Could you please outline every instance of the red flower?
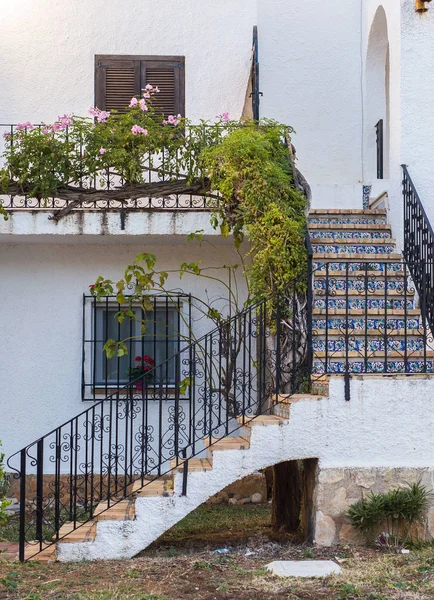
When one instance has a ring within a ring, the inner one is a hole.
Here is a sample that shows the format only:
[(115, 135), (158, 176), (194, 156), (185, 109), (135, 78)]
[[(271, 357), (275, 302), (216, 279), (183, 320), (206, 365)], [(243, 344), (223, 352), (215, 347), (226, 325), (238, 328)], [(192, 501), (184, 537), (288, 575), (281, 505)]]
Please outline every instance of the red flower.
[(92, 290), (94, 290), (95, 286), (94, 283), (93, 285), (89, 285), (89, 289)]
[(143, 357), (143, 361), (151, 365), (154, 365), (155, 363), (154, 359), (151, 357), (146, 355), (144, 356)]
[(142, 357), (140, 356), (136, 356), (135, 359), (135, 361), (141, 361), (142, 359)]
[(143, 371), (147, 372), (151, 370), (151, 367), (149, 366), (145, 366), (144, 368), (143, 366)]

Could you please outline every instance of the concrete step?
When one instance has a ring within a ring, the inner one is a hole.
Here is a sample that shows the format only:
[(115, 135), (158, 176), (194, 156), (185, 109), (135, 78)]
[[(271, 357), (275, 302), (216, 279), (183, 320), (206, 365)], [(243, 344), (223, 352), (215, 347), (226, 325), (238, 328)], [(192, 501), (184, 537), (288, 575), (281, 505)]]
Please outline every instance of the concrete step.
[(55, 562), (57, 558), (56, 555), (56, 545), (52, 543), (42, 543), (42, 551), (39, 552), (40, 544), (37, 542), (29, 542), (25, 548), (24, 557), (26, 561), (49, 562)]
[[(74, 522), (69, 522), (64, 524), (59, 531), (59, 538), (62, 538), (62, 543), (88, 542), (92, 542), (96, 536), (96, 522), (92, 521), (79, 526), (74, 529)], [(56, 541), (56, 536), (53, 536), (53, 541)]]
[(139, 497), (168, 496), (173, 494), (173, 477), (168, 478), (158, 479), (150, 482), (144, 481), (143, 487), (141, 480), (136, 480), (133, 485), (132, 492), (136, 498)]
[(229, 436), (222, 438), (212, 438), (211, 441), (207, 438), (204, 438), (204, 442), (207, 447), (211, 452), (215, 451), (228, 450), (245, 450), (249, 449), (250, 445), (250, 440), (243, 437), (234, 437)]
[(135, 516), (134, 499), (126, 499), (111, 505), (109, 509), (107, 500), (99, 503), (94, 513), (94, 520), (100, 521), (107, 520), (132, 520)]
[(273, 415), (263, 415), (256, 417), (252, 420), (243, 422), (243, 417), (237, 417), (237, 421), (245, 427), (265, 426), (276, 425), (282, 424), (286, 419)]
[[(195, 457), (188, 460), (188, 472), (197, 472), (208, 471), (212, 469), (212, 460), (208, 458), (201, 458)], [(184, 467), (184, 459), (180, 459), (177, 467), (175, 459), (171, 461), (171, 468), (178, 472), (182, 472)]]

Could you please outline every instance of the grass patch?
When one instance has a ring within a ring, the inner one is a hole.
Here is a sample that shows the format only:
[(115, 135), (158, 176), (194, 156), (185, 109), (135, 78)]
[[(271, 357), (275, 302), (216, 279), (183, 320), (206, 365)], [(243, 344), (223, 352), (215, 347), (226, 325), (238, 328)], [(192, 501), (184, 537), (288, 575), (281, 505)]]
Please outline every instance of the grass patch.
[(190, 538), (205, 538), (210, 535), (224, 533), (229, 539), (235, 535), (249, 535), (263, 528), (269, 528), (271, 521), (271, 504), (261, 505), (209, 505), (205, 504), (200, 506), (168, 531), (164, 533), (158, 541), (163, 544)]

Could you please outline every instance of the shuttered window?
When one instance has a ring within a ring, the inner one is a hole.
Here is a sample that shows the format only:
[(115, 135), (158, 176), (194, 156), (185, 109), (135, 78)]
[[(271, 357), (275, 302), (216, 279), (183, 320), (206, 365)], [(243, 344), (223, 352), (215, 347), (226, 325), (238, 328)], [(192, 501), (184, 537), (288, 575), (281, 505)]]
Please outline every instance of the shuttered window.
[(95, 105), (102, 110), (117, 110), (123, 112), (133, 96), (140, 96), (147, 83), (158, 87), (160, 92), (155, 99), (155, 105), (165, 117), (172, 114), (185, 116), (185, 94), (184, 57), (115, 56), (109, 55), (96, 55), (95, 60)]

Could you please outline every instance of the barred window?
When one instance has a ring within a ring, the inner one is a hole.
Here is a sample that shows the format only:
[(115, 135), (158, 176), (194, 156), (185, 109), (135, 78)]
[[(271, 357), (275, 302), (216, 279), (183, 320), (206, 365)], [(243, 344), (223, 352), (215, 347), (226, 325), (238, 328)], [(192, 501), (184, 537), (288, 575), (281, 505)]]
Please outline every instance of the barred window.
[[(134, 318), (127, 317), (120, 323), (116, 315), (125, 308), (118, 304), (115, 298), (107, 297), (98, 302), (95, 297), (86, 296), (84, 303), (83, 393), (83, 399), (100, 399), (102, 395), (111, 393), (122, 388), (148, 371), (152, 371), (149, 385), (154, 386), (162, 385), (166, 386), (175, 382), (177, 358), (173, 358), (181, 348), (181, 343), (188, 343), (188, 328), (190, 305), (188, 296), (166, 297), (155, 297), (151, 299), (152, 310), (143, 311), (141, 307), (133, 305)], [(108, 358), (104, 349), (107, 340), (124, 341), (129, 353), (119, 357)]]

